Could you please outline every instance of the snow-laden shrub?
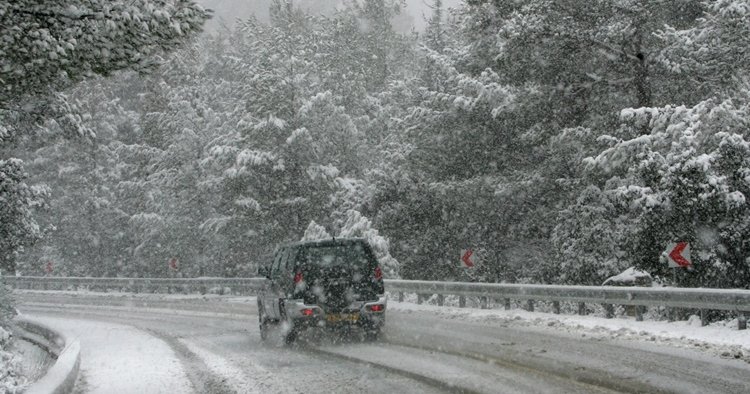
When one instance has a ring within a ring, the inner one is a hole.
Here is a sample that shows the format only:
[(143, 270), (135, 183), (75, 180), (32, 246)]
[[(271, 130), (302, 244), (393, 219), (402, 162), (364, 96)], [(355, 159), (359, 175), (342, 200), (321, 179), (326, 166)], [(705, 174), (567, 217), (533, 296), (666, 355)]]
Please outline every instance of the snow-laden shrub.
[(302, 241), (318, 240), (331, 238), (331, 237), (325, 228), (314, 221), (311, 221), (306, 230), (301, 240)]
[[(5, 286), (2, 276), (0, 274), (0, 329), (6, 328), (10, 320), (15, 314), (15, 309), (13, 305), (13, 301), (8, 291)], [(0, 346), (3, 342), (2, 333), (0, 333)]]
[[(343, 223), (337, 237), (344, 238), (364, 238), (370, 245), (382, 267), (385, 277), (390, 278), (398, 278), (398, 262), (390, 255), (389, 248), (389, 243), (387, 239), (379, 234), (378, 230), (374, 229), (370, 220), (362, 215), (357, 210), (348, 210), (345, 215)], [(331, 239), (331, 236), (324, 227), (311, 220), (301, 240), (303, 241)]]
[(343, 238), (349, 238), (358, 237), (366, 239), (372, 248), (382, 267), (385, 278), (399, 278), (399, 262), (389, 254), (389, 240), (379, 234), (378, 230), (374, 229), (370, 220), (362, 215), (361, 213), (355, 210), (348, 210), (346, 214), (345, 220), (338, 235)]
[(0, 349), (3, 349), (10, 340), (11, 336), (10, 332), (5, 329), (1, 327), (0, 328)]
[[(745, 241), (750, 233), (750, 206), (747, 201), (750, 191), (750, 145), (748, 133), (750, 110), (750, 84), (744, 84), (742, 97), (724, 100), (709, 99), (692, 106), (627, 109), (621, 113), (629, 135), (596, 156), (585, 161), (592, 174), (610, 177), (602, 194), (607, 196), (606, 201), (627, 210), (628, 221), (623, 223), (627, 229), (629, 263), (658, 277), (671, 277), (668, 267), (657, 258), (671, 242), (690, 242), (694, 270), (680, 278), (682, 286), (747, 288), (750, 278), (746, 256), (749, 245)], [(618, 226), (618, 212), (608, 209), (598, 218), (603, 227), (597, 233), (601, 244), (618, 237), (600, 238)], [(641, 134), (640, 125), (646, 124), (651, 129), (649, 134)], [(586, 222), (587, 228), (596, 230), (592, 223)]]
[(17, 357), (6, 349), (12, 338), (9, 331), (0, 326), (0, 393), (19, 393), (23, 391), (28, 383), (27, 379), (20, 375), (20, 366)]

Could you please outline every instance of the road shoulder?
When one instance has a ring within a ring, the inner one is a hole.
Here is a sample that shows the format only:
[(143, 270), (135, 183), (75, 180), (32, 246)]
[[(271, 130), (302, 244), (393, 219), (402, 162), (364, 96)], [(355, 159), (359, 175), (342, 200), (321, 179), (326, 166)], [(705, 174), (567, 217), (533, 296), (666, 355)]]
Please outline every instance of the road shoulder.
[(75, 391), (91, 393), (186, 393), (194, 390), (182, 365), (175, 353), (164, 341), (136, 328), (124, 325), (105, 322), (42, 316), (34, 316), (35, 319), (65, 334), (70, 338), (78, 339), (81, 345), (81, 376), (78, 382), (84, 386)]

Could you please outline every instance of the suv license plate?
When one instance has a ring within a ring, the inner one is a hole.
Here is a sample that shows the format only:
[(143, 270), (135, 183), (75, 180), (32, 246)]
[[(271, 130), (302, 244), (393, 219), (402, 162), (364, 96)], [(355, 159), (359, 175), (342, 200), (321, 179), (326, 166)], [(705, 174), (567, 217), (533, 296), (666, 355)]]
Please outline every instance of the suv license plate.
[(328, 314), (325, 319), (329, 322), (333, 323), (340, 322), (357, 322), (359, 318), (359, 313), (353, 313), (349, 314)]

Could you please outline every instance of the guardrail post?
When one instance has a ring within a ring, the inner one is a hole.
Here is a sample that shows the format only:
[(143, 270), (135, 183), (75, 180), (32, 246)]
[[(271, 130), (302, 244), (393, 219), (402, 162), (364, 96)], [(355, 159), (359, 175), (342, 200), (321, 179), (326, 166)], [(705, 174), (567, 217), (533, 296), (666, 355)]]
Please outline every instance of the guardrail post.
[(610, 319), (614, 317), (614, 305), (612, 304), (604, 304), (605, 313), (605, 317), (608, 319)]
[(670, 322), (674, 322), (676, 319), (676, 308), (668, 307), (667, 306), (667, 310), (668, 320)]
[(636, 321), (642, 321), (644, 320), (643, 316), (645, 308), (644, 306), (636, 305), (635, 307), (635, 311)]
[(527, 303), (527, 311), (532, 312), (534, 312), (534, 300), (528, 300)]
[(560, 314), (560, 302), (558, 301), (553, 301), (553, 313), (556, 314)]
[(480, 298), (480, 309), (489, 309), (489, 302), (488, 297), (484, 296), (483, 296), (481, 297)]
[(587, 315), (586, 307), (584, 302), (579, 302), (578, 305), (578, 315), (583, 316)]
[(707, 312), (705, 309), (701, 309), (700, 311), (701, 325), (703, 326), (707, 326), (708, 324)]
[(504, 309), (506, 310), (510, 310), (511, 308), (511, 302), (510, 298), (505, 298), (504, 301)]
[(738, 330), (746, 330), (747, 328), (747, 318), (744, 312), (739, 312), (738, 315)]
[(398, 300), (399, 302), (403, 302), (404, 300), (404, 293), (402, 292), (398, 292)]
[(466, 306), (466, 297), (464, 296), (459, 296), (459, 307), (461, 308), (465, 308)]
[(442, 294), (438, 294), (437, 297), (437, 302), (439, 306), (443, 306), (444, 304), (444, 295)]
[(417, 304), (422, 304), (423, 302), (423, 295), (418, 293), (417, 296)]

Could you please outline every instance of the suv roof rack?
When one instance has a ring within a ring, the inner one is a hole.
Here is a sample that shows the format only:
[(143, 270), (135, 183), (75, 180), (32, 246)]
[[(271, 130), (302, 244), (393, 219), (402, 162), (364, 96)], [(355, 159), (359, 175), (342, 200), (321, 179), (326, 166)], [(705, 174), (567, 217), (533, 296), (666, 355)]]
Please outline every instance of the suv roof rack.
[(281, 245), (281, 247), (299, 246), (306, 245), (322, 245), (345, 244), (359, 242), (366, 242), (366, 239), (361, 237), (343, 238), (337, 238), (333, 237), (330, 239), (323, 239), (302, 241), (292, 242), (285, 244)]

